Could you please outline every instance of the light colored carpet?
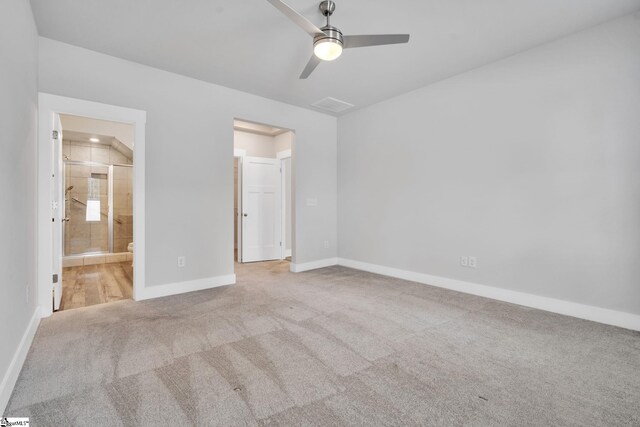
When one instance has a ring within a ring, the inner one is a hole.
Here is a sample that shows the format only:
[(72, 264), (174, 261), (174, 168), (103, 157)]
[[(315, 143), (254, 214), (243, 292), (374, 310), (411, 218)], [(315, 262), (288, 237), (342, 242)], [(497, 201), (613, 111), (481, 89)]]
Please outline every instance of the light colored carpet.
[(640, 425), (640, 333), (336, 266), (300, 274), (288, 273), (288, 262), (239, 266), (238, 285), (142, 302), (125, 301), (62, 312), (42, 321), (5, 414), (9, 416), (30, 416), (34, 425), (381, 425)]

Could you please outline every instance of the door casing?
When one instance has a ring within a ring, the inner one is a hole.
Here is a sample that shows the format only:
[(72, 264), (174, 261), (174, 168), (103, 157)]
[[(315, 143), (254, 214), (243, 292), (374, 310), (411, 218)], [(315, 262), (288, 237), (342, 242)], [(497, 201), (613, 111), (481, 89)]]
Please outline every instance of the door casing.
[[(281, 260), (291, 256), (291, 249), (287, 250), (286, 245), (287, 237), (291, 230), (288, 230), (286, 223), (286, 216), (287, 212), (286, 205), (287, 202), (286, 197), (286, 173), (291, 174), (293, 170), (286, 170), (285, 161), (289, 158), (289, 169), (292, 169), (292, 153), (291, 149), (276, 152), (276, 158), (280, 161), (281, 181), (281, 215), (282, 223), (281, 227), (282, 233), (281, 242), (282, 240)], [(289, 196), (292, 197), (293, 193), (293, 188), (291, 188), (289, 192)], [(292, 211), (293, 209), (293, 204), (290, 200)], [(293, 181), (291, 178), (291, 184)], [(292, 220), (290, 224), (293, 224)]]
[(153, 293), (149, 292), (145, 289), (145, 136), (146, 112), (139, 110), (40, 92), (38, 102), (38, 136), (37, 165), (38, 169), (37, 188), (37, 297), (39, 310), (41, 317), (48, 317), (53, 313), (52, 294), (52, 286), (54, 270), (53, 264), (55, 256), (61, 260), (61, 256), (54, 255), (54, 225), (59, 226), (63, 212), (60, 208), (53, 217), (52, 207), (54, 200), (52, 200), (54, 150), (51, 143), (52, 134), (55, 129), (55, 114), (66, 114), (131, 124), (135, 127), (135, 143), (134, 148), (135, 158), (133, 182), (134, 188), (133, 204), (134, 220), (134, 263), (133, 300), (139, 300), (153, 297)]

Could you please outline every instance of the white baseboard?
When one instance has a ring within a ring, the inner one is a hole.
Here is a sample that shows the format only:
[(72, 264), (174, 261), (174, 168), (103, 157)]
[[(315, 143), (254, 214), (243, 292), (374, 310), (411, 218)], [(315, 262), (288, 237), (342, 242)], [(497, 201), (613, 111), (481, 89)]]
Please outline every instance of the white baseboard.
[(291, 257), (292, 255), (292, 251), (291, 249), (287, 249), (286, 251), (285, 249), (285, 257)]
[(146, 287), (139, 292), (139, 295), (136, 295), (136, 300), (143, 300), (179, 294), (207, 289), (234, 284), (236, 283), (236, 277), (234, 273), (229, 275), (219, 276), (182, 282), (173, 283), (155, 286)]
[[(35, 310), (29, 323), (15, 352), (7, 370), (0, 384), (0, 416), (3, 415), (25, 360), (41, 319), (39, 305)], [(3, 319), (4, 323), (8, 319)]]
[(592, 306), (546, 297), (479, 284), (404, 270), (342, 258), (338, 258), (338, 265), (420, 283), (516, 304), (565, 315), (620, 327), (640, 331), (640, 315), (623, 312)]
[(337, 265), (339, 259), (335, 258), (329, 258), (305, 263), (296, 264), (292, 263), (290, 265), (290, 271), (295, 273), (307, 271), (327, 267)]

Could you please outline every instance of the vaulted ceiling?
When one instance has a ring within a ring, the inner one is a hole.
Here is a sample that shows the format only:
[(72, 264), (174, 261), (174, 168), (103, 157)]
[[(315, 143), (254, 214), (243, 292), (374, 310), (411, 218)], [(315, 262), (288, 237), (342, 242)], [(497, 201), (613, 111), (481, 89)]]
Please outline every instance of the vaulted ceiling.
[[(362, 107), (475, 68), (541, 44), (640, 9), (640, 0), (402, 0), (393, 2), (378, 0), (339, 0), (331, 22), (346, 34), (391, 33), (411, 33), (409, 44), (347, 50), (336, 61), (321, 64), (307, 81), (297, 79), (312, 52), (312, 39), (265, 0), (55, 0), (30, 0), (40, 35), (103, 53), (307, 108), (314, 102), (329, 96)], [(318, 26), (323, 26), (324, 20), (318, 9), (319, 0), (284, 0)]]

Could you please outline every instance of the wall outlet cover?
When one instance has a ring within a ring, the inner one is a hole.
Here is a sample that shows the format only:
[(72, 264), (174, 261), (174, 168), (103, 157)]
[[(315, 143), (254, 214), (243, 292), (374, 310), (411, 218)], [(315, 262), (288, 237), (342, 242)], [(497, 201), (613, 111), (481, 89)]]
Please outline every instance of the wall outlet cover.
[(468, 266), (472, 268), (476, 268), (477, 266), (477, 261), (476, 257), (472, 256), (469, 256), (468, 259)]
[(177, 260), (177, 264), (179, 268), (182, 268), (186, 266), (186, 257), (184, 256), (178, 256)]
[(467, 256), (461, 256), (460, 261), (461, 266), (465, 266), (465, 267), (469, 265), (469, 260)]

